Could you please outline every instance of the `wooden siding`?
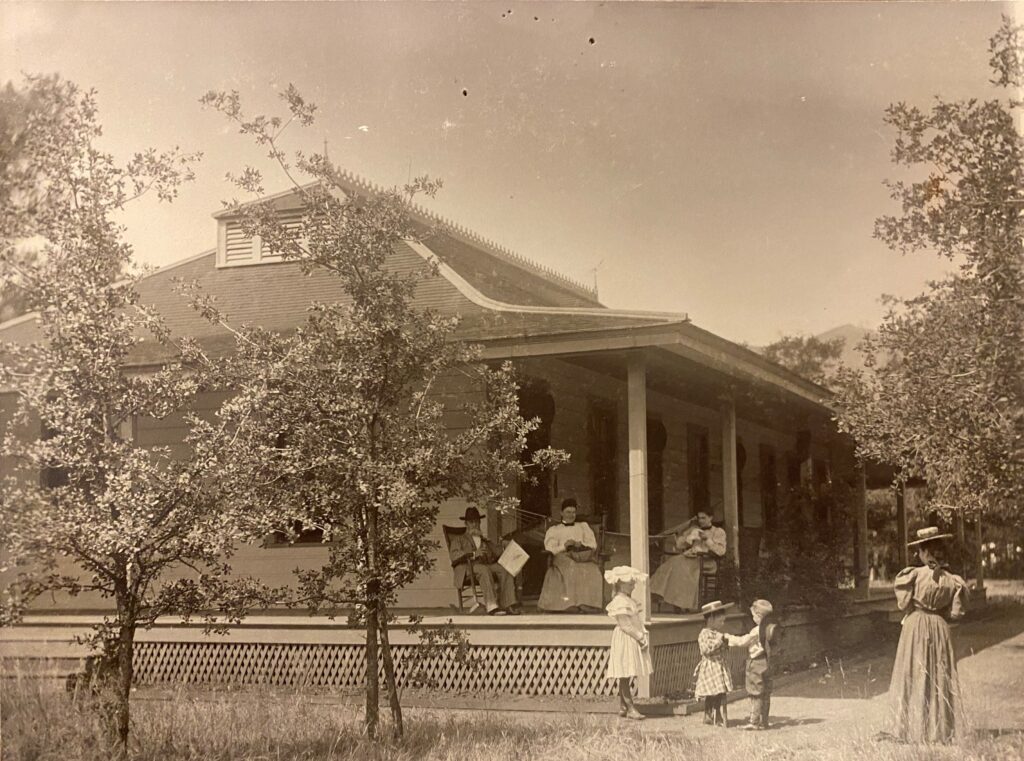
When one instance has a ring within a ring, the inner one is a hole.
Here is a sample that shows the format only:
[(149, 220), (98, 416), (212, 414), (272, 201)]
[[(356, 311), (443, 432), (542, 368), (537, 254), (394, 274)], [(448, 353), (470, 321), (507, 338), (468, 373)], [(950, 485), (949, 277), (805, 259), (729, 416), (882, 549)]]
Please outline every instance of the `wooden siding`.
[[(557, 358), (537, 358), (520, 361), (517, 366), (524, 375), (547, 381), (556, 404), (551, 429), (551, 446), (567, 450), (572, 458), (552, 478), (553, 503), (557, 505), (566, 496), (577, 496), (585, 513), (590, 511), (592, 475), (587, 455), (587, 414), (590, 401), (598, 398), (614, 406), (618, 431), (616, 523), (623, 535), (628, 533), (628, 488), (626, 382)], [(721, 430), (718, 411), (649, 390), (647, 415), (657, 418), (666, 429), (666, 442), (663, 455), (664, 503), (663, 525), (671, 527), (692, 515), (688, 485), (686, 424), (695, 422), (709, 429), (711, 503), (718, 518), (722, 517)], [(329, 549), (324, 546), (306, 544), (300, 545), (240, 545), (231, 563), (238, 574), (254, 576), (276, 587), (294, 582), (293, 569), (312, 569), (324, 563)], [(762, 442), (775, 448), (778, 482), (785, 484), (786, 455), (796, 447), (796, 431), (778, 431), (740, 419), (737, 429), (747, 451), (743, 482), (744, 526), (756, 527), (762, 524), (758, 451)], [(399, 594), (397, 606), (447, 608), (456, 604), (450, 567), (443, 552), (442, 524), (458, 525), (466, 504), (456, 499), (441, 505), (438, 524), (429, 539), (438, 549), (436, 566)], [(468, 377), (455, 373), (434, 394), (446, 404), (445, 422), (452, 432), (465, 428), (467, 406), (479, 400), (481, 392)], [(136, 426), (137, 441), (144, 446), (166, 446), (184, 457), (186, 426), (180, 414), (159, 420), (141, 419)], [(38, 602), (38, 608), (77, 609), (108, 607), (93, 595), (72, 599), (59, 596)], [(212, 415), (226, 395), (205, 394), (197, 401), (196, 410), (204, 418)], [(612, 564), (629, 562), (628, 537), (611, 537)], [(824, 441), (812, 441), (813, 456), (828, 456)], [(517, 524), (509, 518), (499, 518), (501, 534), (514, 529)]]

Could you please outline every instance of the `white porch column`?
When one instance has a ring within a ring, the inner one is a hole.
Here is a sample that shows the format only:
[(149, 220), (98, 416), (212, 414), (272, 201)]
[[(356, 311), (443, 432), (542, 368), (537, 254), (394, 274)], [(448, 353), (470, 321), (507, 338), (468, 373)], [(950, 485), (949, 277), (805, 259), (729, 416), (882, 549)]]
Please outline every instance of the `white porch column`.
[[(649, 560), (647, 467), (647, 437), (646, 370), (644, 357), (640, 355), (631, 355), (628, 364), (628, 413), (629, 471), (630, 545), (630, 564), (647, 575), (651, 572)], [(645, 622), (651, 622), (651, 600), (649, 581), (640, 585), (633, 598), (639, 598)], [(637, 697), (650, 697), (650, 676), (637, 677)]]
[(731, 398), (722, 399), (721, 414), (722, 463), (723, 493), (725, 527), (728, 545), (736, 570), (740, 572), (739, 512), (738, 486), (737, 482), (736, 423), (735, 403)]

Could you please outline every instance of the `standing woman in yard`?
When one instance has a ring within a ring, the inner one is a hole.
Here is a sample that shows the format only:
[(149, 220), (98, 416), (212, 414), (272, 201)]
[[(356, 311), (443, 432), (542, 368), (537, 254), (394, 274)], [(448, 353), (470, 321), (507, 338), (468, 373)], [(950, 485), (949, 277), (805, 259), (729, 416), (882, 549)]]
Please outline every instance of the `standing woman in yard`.
[(905, 611), (890, 687), (890, 697), (893, 714), (893, 733), (898, 740), (908, 742), (947, 743), (954, 737), (961, 709), (955, 654), (946, 618), (959, 619), (965, 612), (967, 589), (964, 579), (946, 570), (944, 544), (951, 534), (940, 534), (939, 529), (932, 527), (918, 530), (916, 539), (907, 545), (916, 548), (923, 566), (906, 568), (897, 575), (893, 585), (899, 609)]
[(640, 721), (645, 718), (635, 707), (630, 684), (630, 678), (648, 675), (653, 672), (648, 634), (642, 620), (640, 606), (630, 597), (636, 583), (646, 579), (647, 575), (629, 566), (620, 566), (605, 572), (605, 579), (614, 589), (613, 599), (606, 607), (607, 614), (617, 622), (612, 635), (607, 677), (618, 681), (620, 704), (620, 716)]

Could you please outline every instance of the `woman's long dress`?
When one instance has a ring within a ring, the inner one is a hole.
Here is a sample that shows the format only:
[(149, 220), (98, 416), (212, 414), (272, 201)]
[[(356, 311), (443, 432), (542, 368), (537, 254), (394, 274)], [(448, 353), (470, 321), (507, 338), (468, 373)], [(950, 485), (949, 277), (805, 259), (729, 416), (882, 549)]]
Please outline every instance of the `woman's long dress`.
[(910, 742), (947, 743), (954, 735), (961, 711), (961, 701), (954, 650), (946, 617), (959, 618), (965, 611), (967, 588), (963, 578), (943, 570), (926, 567), (911, 567), (900, 572), (895, 579), (894, 588), (899, 608), (907, 612), (904, 618), (890, 685), (890, 698), (893, 715), (893, 734), (899, 739)]

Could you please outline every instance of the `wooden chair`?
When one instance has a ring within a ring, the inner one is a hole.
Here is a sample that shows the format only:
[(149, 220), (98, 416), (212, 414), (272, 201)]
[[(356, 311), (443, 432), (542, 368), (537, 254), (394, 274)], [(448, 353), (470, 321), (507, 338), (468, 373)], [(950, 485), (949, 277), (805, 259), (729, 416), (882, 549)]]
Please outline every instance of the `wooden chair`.
[[(457, 607), (460, 612), (464, 612), (465, 608), (464, 596), (468, 587), (472, 595), (473, 603), (470, 612), (474, 611), (481, 605), (479, 592), (475, 578), (475, 571), (471, 559), (466, 561), (467, 571), (461, 586), (456, 586), (455, 590), (457, 595)], [(446, 548), (450, 551), (452, 537), (464, 534), (466, 530), (466, 526), (454, 526), (442, 525)]]
[(719, 559), (705, 555), (700, 557), (699, 585), (698, 589), (699, 599), (698, 604), (702, 606), (707, 603), (718, 599), (719, 591), (718, 575)]

